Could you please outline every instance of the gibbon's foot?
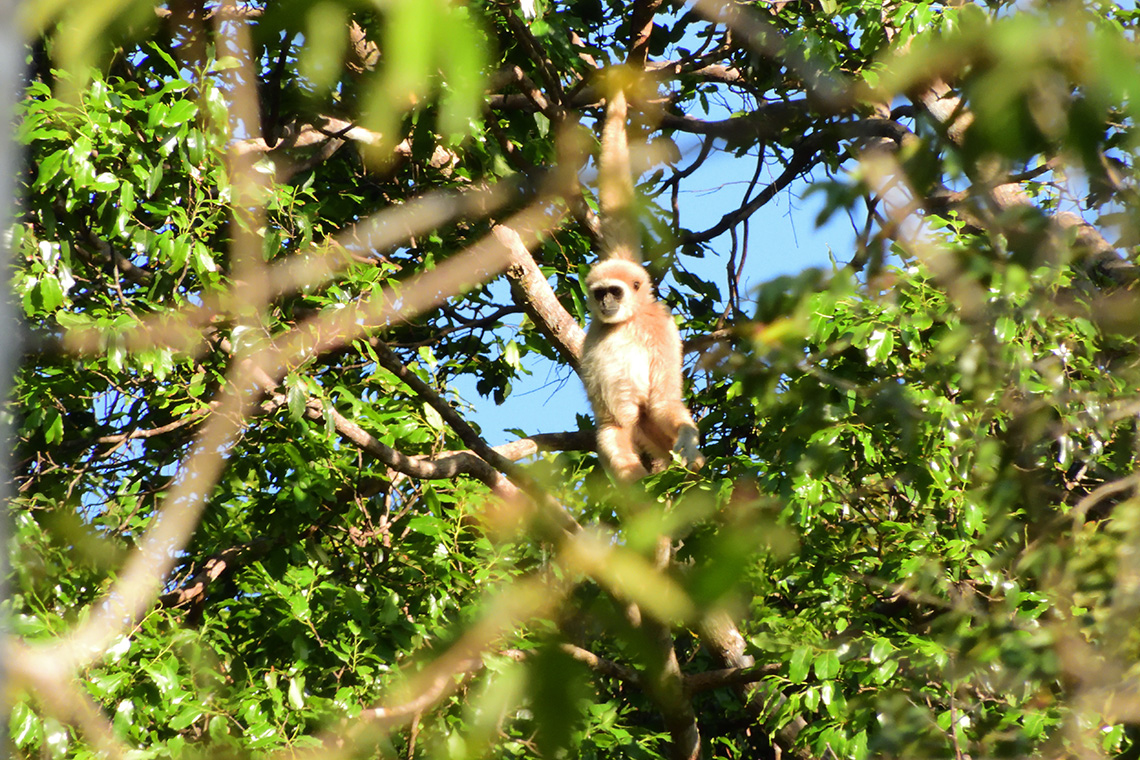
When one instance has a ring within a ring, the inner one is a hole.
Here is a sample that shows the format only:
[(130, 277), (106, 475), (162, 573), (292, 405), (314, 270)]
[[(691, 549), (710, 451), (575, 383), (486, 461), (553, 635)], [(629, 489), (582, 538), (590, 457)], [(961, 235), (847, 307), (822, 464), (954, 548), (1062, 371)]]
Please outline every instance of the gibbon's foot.
[(685, 426), (680, 428), (674, 450), (680, 457), (687, 468), (694, 470), (702, 468), (707, 461), (699, 447), (699, 431), (694, 427)]

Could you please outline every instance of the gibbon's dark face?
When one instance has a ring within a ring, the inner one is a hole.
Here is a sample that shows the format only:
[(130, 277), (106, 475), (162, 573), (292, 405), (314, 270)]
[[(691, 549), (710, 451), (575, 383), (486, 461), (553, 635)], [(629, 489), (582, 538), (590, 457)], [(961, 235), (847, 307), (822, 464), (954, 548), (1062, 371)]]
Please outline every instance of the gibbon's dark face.
[(596, 304), (599, 316), (604, 320), (614, 317), (619, 313), (627, 292), (622, 284), (607, 283), (593, 288), (591, 294)]

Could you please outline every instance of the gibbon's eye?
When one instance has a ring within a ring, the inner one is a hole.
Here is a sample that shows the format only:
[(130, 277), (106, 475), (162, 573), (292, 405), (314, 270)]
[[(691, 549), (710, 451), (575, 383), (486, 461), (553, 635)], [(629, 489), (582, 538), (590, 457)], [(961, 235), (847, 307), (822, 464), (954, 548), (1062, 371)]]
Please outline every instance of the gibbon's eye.
[(635, 280), (631, 283), (634, 291), (639, 291), (641, 285), (641, 281), (639, 280)]

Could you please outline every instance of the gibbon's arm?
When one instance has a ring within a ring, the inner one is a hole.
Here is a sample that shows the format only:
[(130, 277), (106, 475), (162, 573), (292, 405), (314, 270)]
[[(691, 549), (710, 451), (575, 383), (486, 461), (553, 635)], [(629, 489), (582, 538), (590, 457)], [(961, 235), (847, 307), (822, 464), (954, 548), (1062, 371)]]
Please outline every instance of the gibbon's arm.
[(634, 193), (627, 132), (628, 103), (625, 91), (613, 77), (611, 81), (613, 91), (608, 98), (601, 140), (599, 159), (599, 201), (601, 216), (603, 248), (602, 259), (618, 259), (641, 263), (639, 234), (633, 217)]

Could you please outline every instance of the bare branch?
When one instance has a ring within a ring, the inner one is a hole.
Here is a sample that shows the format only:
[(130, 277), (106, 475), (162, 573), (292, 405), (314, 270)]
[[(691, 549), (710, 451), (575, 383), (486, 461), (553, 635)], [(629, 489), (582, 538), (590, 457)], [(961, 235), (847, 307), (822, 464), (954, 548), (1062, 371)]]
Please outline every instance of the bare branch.
[(521, 476), (513, 462), (490, 447), (482, 438), (438, 393), (419, 377), (405, 367), (387, 345), (376, 339), (372, 339), (371, 344), (375, 351), (380, 365), (387, 369), (403, 382), (418, 396), (438, 412), (443, 420), (470, 449), (498, 471), (516, 480)]
[(645, 69), (648, 57), (650, 36), (652, 32), (654, 23), (654, 17), (664, 0), (636, 0), (631, 14), (632, 38), (626, 63), (638, 69)]
[(199, 423), (211, 411), (211, 407), (205, 407), (193, 411), (181, 418), (164, 425), (144, 430), (134, 430), (128, 433), (100, 437), (96, 439), (96, 443), (105, 444), (119, 444), (128, 440), (145, 439), (168, 433), (186, 426)]
[(242, 566), (265, 555), (274, 542), (268, 538), (263, 537), (221, 551), (207, 559), (201, 570), (180, 587), (159, 597), (159, 604), (165, 607), (176, 607), (196, 604), (203, 600), (210, 584), (227, 572), (232, 574), (235, 568)]
[(498, 7), (500, 14), (505, 20), (513, 35), (519, 42), (521, 47), (536, 65), (546, 87), (558, 105), (557, 112), (560, 118), (563, 112), (561, 106), (565, 98), (556, 67), (544, 51), (543, 47), (531, 32), (529, 26), (520, 19), (514, 10), (515, 2), (511, 0), (504, 2), (500, 0)]
[(577, 321), (563, 307), (528, 249), (511, 229), (497, 225), (493, 230), (510, 250), (510, 262), (506, 272), (512, 286), (512, 293), (539, 330), (551, 343), (562, 357), (577, 371), (585, 333)]
[(712, 227), (700, 233), (689, 233), (683, 237), (683, 243), (698, 243), (712, 240), (748, 218), (817, 162), (822, 151), (843, 139), (883, 137), (900, 143), (910, 135), (906, 128), (890, 120), (872, 118), (840, 125), (836, 129), (812, 133), (799, 141), (780, 176), (744, 205), (724, 215), (720, 221)]

